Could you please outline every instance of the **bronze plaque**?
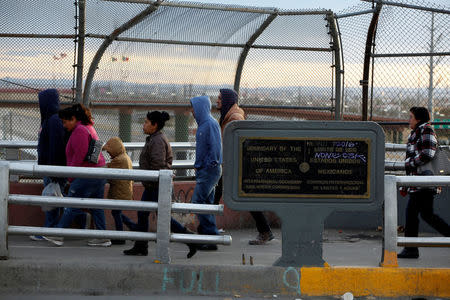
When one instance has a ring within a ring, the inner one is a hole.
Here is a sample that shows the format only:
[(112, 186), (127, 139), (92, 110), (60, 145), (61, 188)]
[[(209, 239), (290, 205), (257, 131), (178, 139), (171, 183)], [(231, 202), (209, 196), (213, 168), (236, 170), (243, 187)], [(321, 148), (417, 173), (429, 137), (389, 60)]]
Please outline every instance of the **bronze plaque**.
[(370, 190), (371, 140), (367, 138), (299, 138), (245, 137), (241, 136), (239, 146), (239, 196), (248, 197), (296, 197), (319, 198), (370, 198)]

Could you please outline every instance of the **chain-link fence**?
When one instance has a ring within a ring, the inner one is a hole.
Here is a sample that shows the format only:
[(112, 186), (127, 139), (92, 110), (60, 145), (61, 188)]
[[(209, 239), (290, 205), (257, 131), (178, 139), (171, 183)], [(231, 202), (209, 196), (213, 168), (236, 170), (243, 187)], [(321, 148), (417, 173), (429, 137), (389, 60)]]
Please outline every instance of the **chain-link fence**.
[[(193, 141), (196, 124), (188, 112), (189, 99), (194, 96), (209, 95), (214, 105), (220, 87), (239, 88), (241, 105), (252, 120), (331, 120), (339, 109), (336, 70), (336, 45), (329, 11), (280, 11), (273, 9), (215, 5), (198, 5), (194, 3), (166, 2), (113, 40), (95, 66), (95, 56), (110, 35), (148, 8), (149, 4), (88, 0), (86, 4), (84, 57), (82, 79), (88, 80), (91, 65), (96, 67), (89, 91), (89, 99), (99, 135), (104, 140), (117, 135), (125, 141), (143, 141), (142, 124), (147, 111), (155, 109), (168, 111), (172, 117), (164, 129), (170, 141)], [(449, 56), (450, 22), (449, 10), (424, 1), (397, 1), (410, 7), (382, 4), (374, 39), (369, 41), (371, 52), (368, 107), (369, 119), (384, 122), (387, 142), (404, 143), (409, 132), (406, 123), (410, 106), (424, 106), (432, 108), (434, 122), (450, 121), (449, 88), (450, 60)], [(69, 104), (75, 100), (77, 58), (80, 11), (78, 1), (42, 0), (19, 1), (5, 0), (0, 3), (0, 125), (1, 139), (37, 140), (40, 119), (37, 101), (37, 90), (56, 87), (64, 97), (62, 101)], [(342, 100), (342, 119), (361, 120), (362, 106), (362, 78), (368, 30), (374, 14), (372, 2), (362, 2), (357, 6), (337, 13), (342, 45), (345, 72)], [(435, 126), (441, 142), (447, 144), (449, 136), (448, 124)], [(389, 153), (387, 159), (402, 159), (402, 153), (397, 156)], [(217, 119), (219, 114), (214, 110), (213, 114)], [(184, 153), (179, 159), (188, 158)]]

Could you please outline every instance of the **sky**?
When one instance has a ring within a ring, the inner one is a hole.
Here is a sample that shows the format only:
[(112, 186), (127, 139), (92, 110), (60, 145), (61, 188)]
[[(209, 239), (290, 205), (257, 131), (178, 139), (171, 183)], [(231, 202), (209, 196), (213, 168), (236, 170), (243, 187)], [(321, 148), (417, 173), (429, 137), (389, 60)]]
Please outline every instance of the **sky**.
[[(185, 49), (181, 47), (168, 47), (163, 49), (175, 49), (171, 52), (164, 52), (168, 58), (164, 61), (161, 56), (141, 55), (135, 48), (130, 47), (114, 52), (115, 47), (110, 47), (103, 61), (110, 62), (112, 56), (119, 57), (130, 57), (130, 62), (124, 63), (119, 62), (115, 63), (117, 68), (106, 66), (111, 74), (122, 74), (113, 78), (125, 80), (125, 75), (131, 67), (139, 69), (133, 81), (141, 83), (148, 80), (161, 81), (161, 70), (165, 70), (167, 74), (163, 81), (174, 81), (177, 74), (181, 81), (191, 78), (202, 82), (207, 78), (209, 83), (212, 79), (207, 65), (213, 65), (222, 70), (228, 69), (229, 74), (222, 74), (214, 76), (218, 81), (229, 77), (234, 79), (234, 69), (226, 66), (235, 66), (237, 56), (233, 56), (230, 61), (224, 56), (220, 62), (213, 60), (209, 62), (205, 59), (215, 59), (216, 57), (206, 56), (198, 63), (194, 61), (197, 57), (192, 55), (182, 54)], [(12, 47), (8, 44), (0, 45), (0, 78), (7, 77), (23, 78), (25, 73), (27, 77), (36, 78), (70, 78), (73, 74), (71, 56), (67, 55), (64, 59), (54, 59), (55, 55), (63, 53), (73, 53), (73, 40), (57, 40), (50, 43), (36, 39), (32, 41), (24, 39), (19, 42), (16, 38)], [(292, 61), (295, 57), (285, 56), (281, 57), (273, 57), (263, 60), (267, 71), (266, 77), (278, 79), (271, 84), (294, 84), (300, 79), (305, 85), (328, 85), (329, 81), (321, 80), (330, 76), (318, 76), (318, 70), (329, 70), (329, 61), (326, 66), (304, 60)], [(54, 22), (56, 26), (46, 24), (55, 21), (50, 18), (46, 21), (39, 15), (23, 13), (34, 8), (27, 6), (27, 0), (0, 0), (0, 17), (10, 17), (12, 21), (7, 23), (20, 29), (30, 27), (31, 32), (39, 31), (39, 33), (55, 33), (53, 28), (73, 28), (73, 21), (72, 10), (68, 10), (68, 13)], [(330, 9), (337, 13), (347, 8), (356, 6), (363, 2), (359, 0), (256, 0), (193, 0), (202, 3), (216, 3), (262, 7), (274, 7), (284, 9)], [(417, 64), (413, 67), (408, 65), (406, 61), (401, 65), (397, 64), (395, 68), (410, 69), (408, 73), (412, 78), (408, 80), (415, 88), (417, 85), (417, 73), (426, 73), (426, 64)], [(262, 75), (257, 72), (247, 72), (247, 80), (255, 85), (266, 85), (270, 82), (262, 82)], [(99, 45), (90, 43), (91, 47), (86, 49), (85, 56), (86, 61), (90, 62)], [(422, 5), (431, 4), (438, 4), (450, 7), (450, 0), (419, 0)], [(346, 57), (346, 73), (351, 74), (352, 68), (356, 69), (355, 73), (359, 74), (359, 65), (352, 66), (350, 57)], [(15, 8), (22, 13), (18, 21), (16, 13), (8, 13), (1, 9), (6, 3), (9, 8)], [(404, 77), (389, 78), (391, 84), (395, 85), (405, 81)], [(27, 18), (35, 22), (39, 21), (40, 26), (23, 26)], [(317, 29), (312, 23), (302, 29), (303, 36), (308, 28)], [(313, 70), (317, 76), (310, 76), (301, 70)], [(205, 66), (201, 70), (195, 69), (195, 76), (191, 74), (194, 66)], [(442, 70), (441, 74), (448, 74), (448, 64), (440, 66), (447, 68)], [(10, 28), (3, 29), (0, 24), (0, 31), (9, 32)], [(279, 70), (282, 65), (286, 72), (280, 74)], [(301, 40), (301, 34), (296, 34), (297, 40)], [(391, 0), (403, 3), (406, 0)], [(132, 77), (127, 75), (126, 79), (131, 81)], [(96, 76), (100, 75), (103, 70), (101, 68)], [(353, 83), (359, 86), (359, 79)], [(253, 51), (249, 54), (262, 52), (263, 51)], [(114, 2), (104, 2), (111, 6)], [(283, 34), (287, 30), (283, 26)], [(104, 4), (102, 0), (96, 3)], [(251, 60), (247, 60), (248, 67)], [(275, 22), (270, 26), (275, 27)], [(177, 69), (169, 69), (169, 66)], [(298, 27), (303, 25), (299, 22)], [(393, 81), (398, 79), (399, 83)], [(281, 60), (285, 57), (286, 61)], [(371, 5), (367, 3), (366, 7)], [(173, 52), (177, 50), (182, 52)], [(170, 60), (170, 64), (166, 63)], [(152, 72), (156, 74), (144, 72)]]

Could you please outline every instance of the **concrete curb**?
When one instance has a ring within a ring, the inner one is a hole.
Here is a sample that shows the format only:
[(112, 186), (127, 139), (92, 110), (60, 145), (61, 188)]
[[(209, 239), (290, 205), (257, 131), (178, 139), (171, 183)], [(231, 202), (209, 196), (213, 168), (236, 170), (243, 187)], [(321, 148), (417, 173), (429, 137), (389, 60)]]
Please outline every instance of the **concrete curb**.
[(44, 265), (31, 261), (0, 261), (0, 294), (15, 293), (55, 293), (95, 295), (113, 295), (168, 294), (210, 296), (270, 296), (274, 295), (285, 296), (335, 296), (350, 292), (355, 296), (397, 297), (406, 296), (450, 297), (450, 269), (413, 268), (337, 267), (322, 267), (287, 268), (264, 266), (208, 266), (151, 264), (111, 265), (99, 265), (95, 263), (65, 263), (57, 262)]

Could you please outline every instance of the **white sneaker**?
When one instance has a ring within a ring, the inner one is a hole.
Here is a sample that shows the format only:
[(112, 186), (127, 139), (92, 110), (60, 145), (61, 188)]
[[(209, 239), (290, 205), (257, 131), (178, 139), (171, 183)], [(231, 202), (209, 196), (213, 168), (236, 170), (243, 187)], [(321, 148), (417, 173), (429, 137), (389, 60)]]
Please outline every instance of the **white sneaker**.
[(39, 235), (30, 235), (29, 238), (34, 241), (41, 241), (45, 240), (43, 236)]
[(64, 243), (64, 238), (62, 237), (51, 237), (43, 236), (44, 239), (48, 241), (57, 246), (62, 246)]
[(111, 241), (108, 239), (90, 239), (92, 240), (88, 240), (87, 244), (90, 246), (111, 247)]

